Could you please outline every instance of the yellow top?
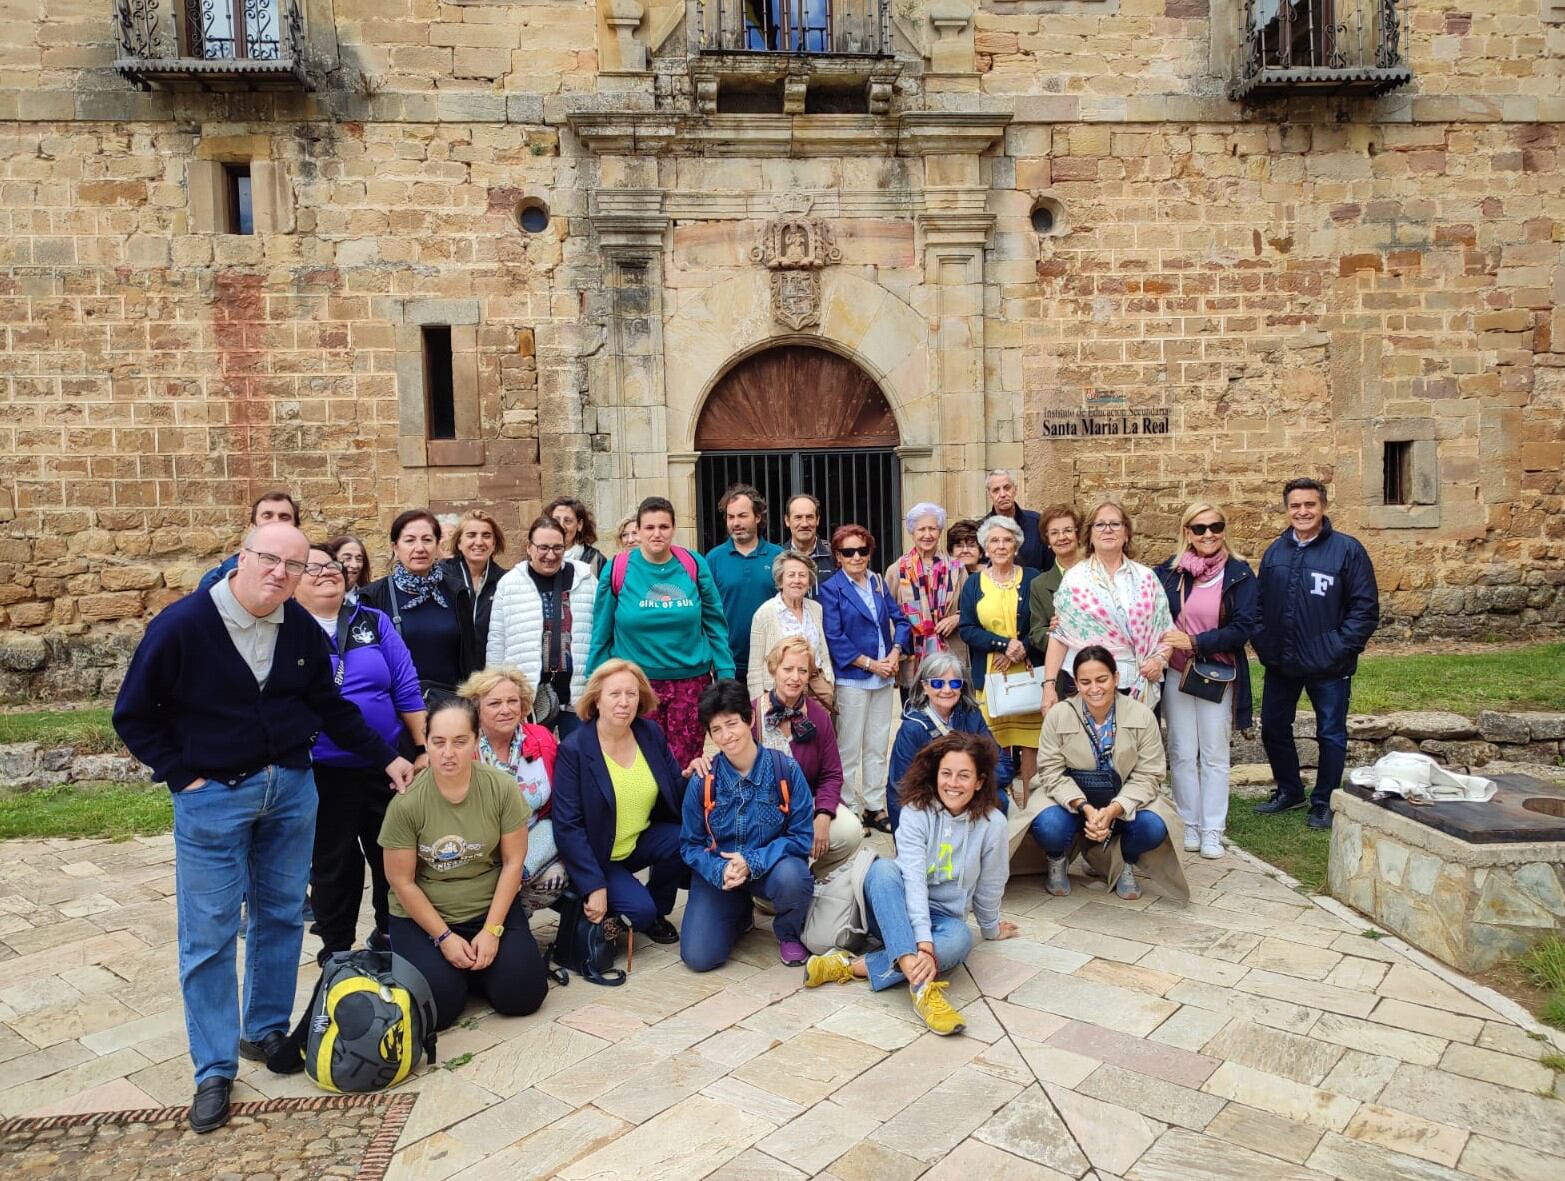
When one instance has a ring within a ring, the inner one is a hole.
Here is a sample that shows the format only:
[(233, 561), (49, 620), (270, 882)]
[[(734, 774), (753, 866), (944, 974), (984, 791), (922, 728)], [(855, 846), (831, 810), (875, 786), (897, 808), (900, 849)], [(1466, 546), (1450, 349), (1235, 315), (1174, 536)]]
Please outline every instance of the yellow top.
[(615, 838), (611, 851), (611, 861), (622, 861), (631, 855), (640, 836), (649, 826), (651, 812), (657, 801), (658, 786), (645, 756), (638, 747), (635, 762), (629, 767), (623, 767), (605, 753), (605, 759), (616, 800)]

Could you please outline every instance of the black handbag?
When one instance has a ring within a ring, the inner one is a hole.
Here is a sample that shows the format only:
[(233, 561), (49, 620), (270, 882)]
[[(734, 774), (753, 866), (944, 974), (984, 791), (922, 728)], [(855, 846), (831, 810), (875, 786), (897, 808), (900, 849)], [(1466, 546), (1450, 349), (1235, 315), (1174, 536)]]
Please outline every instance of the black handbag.
[(626, 948), (628, 969), (633, 958), (633, 932), (623, 916), (607, 915), (595, 924), (585, 914), (583, 897), (568, 889), (555, 905), (559, 915), (558, 931), (551, 949), (551, 958), (561, 968), (574, 973), (593, 983), (606, 986), (619, 986), (626, 982), (627, 971), (613, 967), (621, 948)]
[(1237, 666), (1214, 660), (1193, 658), (1187, 662), (1179, 684), (1180, 691), (1203, 700), (1215, 703), (1221, 701), (1227, 688), (1236, 682)]
[(1066, 767), (1065, 772), (1083, 793), (1087, 803), (1096, 809), (1106, 808), (1117, 797), (1123, 786), (1123, 781), (1116, 769), (1078, 769)]

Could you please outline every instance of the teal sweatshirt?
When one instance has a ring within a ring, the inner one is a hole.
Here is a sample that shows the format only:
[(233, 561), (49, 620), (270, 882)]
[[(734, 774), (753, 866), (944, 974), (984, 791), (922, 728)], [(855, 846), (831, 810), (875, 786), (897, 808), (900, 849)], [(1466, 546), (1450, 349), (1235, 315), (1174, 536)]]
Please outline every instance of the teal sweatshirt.
[(707, 563), (701, 555), (693, 553), (699, 583), (693, 587), (684, 567), (673, 554), (661, 565), (651, 564), (638, 550), (631, 550), (622, 590), (616, 598), (608, 566), (598, 583), (588, 664), (588, 674), (610, 658), (622, 658), (638, 664), (652, 681), (685, 680), (713, 671), (718, 678), (733, 678), (735, 670), (721, 598)]

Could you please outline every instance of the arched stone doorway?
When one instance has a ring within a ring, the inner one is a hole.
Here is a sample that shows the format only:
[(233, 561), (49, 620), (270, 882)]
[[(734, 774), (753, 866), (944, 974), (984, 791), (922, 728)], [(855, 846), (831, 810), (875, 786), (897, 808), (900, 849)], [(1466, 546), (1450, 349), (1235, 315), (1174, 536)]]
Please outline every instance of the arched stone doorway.
[(900, 551), (900, 474), (896, 450), (901, 436), (892, 409), (875, 380), (851, 361), (827, 349), (801, 344), (783, 344), (754, 353), (733, 365), (715, 384), (700, 413), (696, 428), (698, 541), (703, 550), (724, 540), (727, 528), (715, 506), (724, 489), (735, 481), (754, 484), (769, 501), (767, 537), (782, 543), (787, 539), (782, 510), (789, 495), (812, 492), (823, 504), (822, 537), (838, 524), (854, 520), (872, 529), (883, 551)]

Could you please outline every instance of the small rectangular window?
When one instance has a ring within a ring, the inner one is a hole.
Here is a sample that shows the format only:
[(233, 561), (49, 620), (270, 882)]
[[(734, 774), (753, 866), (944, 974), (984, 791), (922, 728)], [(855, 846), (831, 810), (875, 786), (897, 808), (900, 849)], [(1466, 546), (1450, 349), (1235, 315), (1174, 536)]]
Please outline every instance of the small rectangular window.
[(249, 164), (225, 164), (223, 168), (225, 191), (225, 231), (231, 234), (252, 235), (254, 231), (251, 172)]
[(422, 330), (426, 394), (427, 398), (426, 417), (428, 438), (432, 440), (447, 440), (456, 438), (452, 332), (450, 326), (424, 326)]
[(1388, 505), (1408, 505), (1412, 503), (1413, 485), (1413, 443), (1409, 441), (1389, 441), (1384, 443), (1383, 456), (1383, 504)]

